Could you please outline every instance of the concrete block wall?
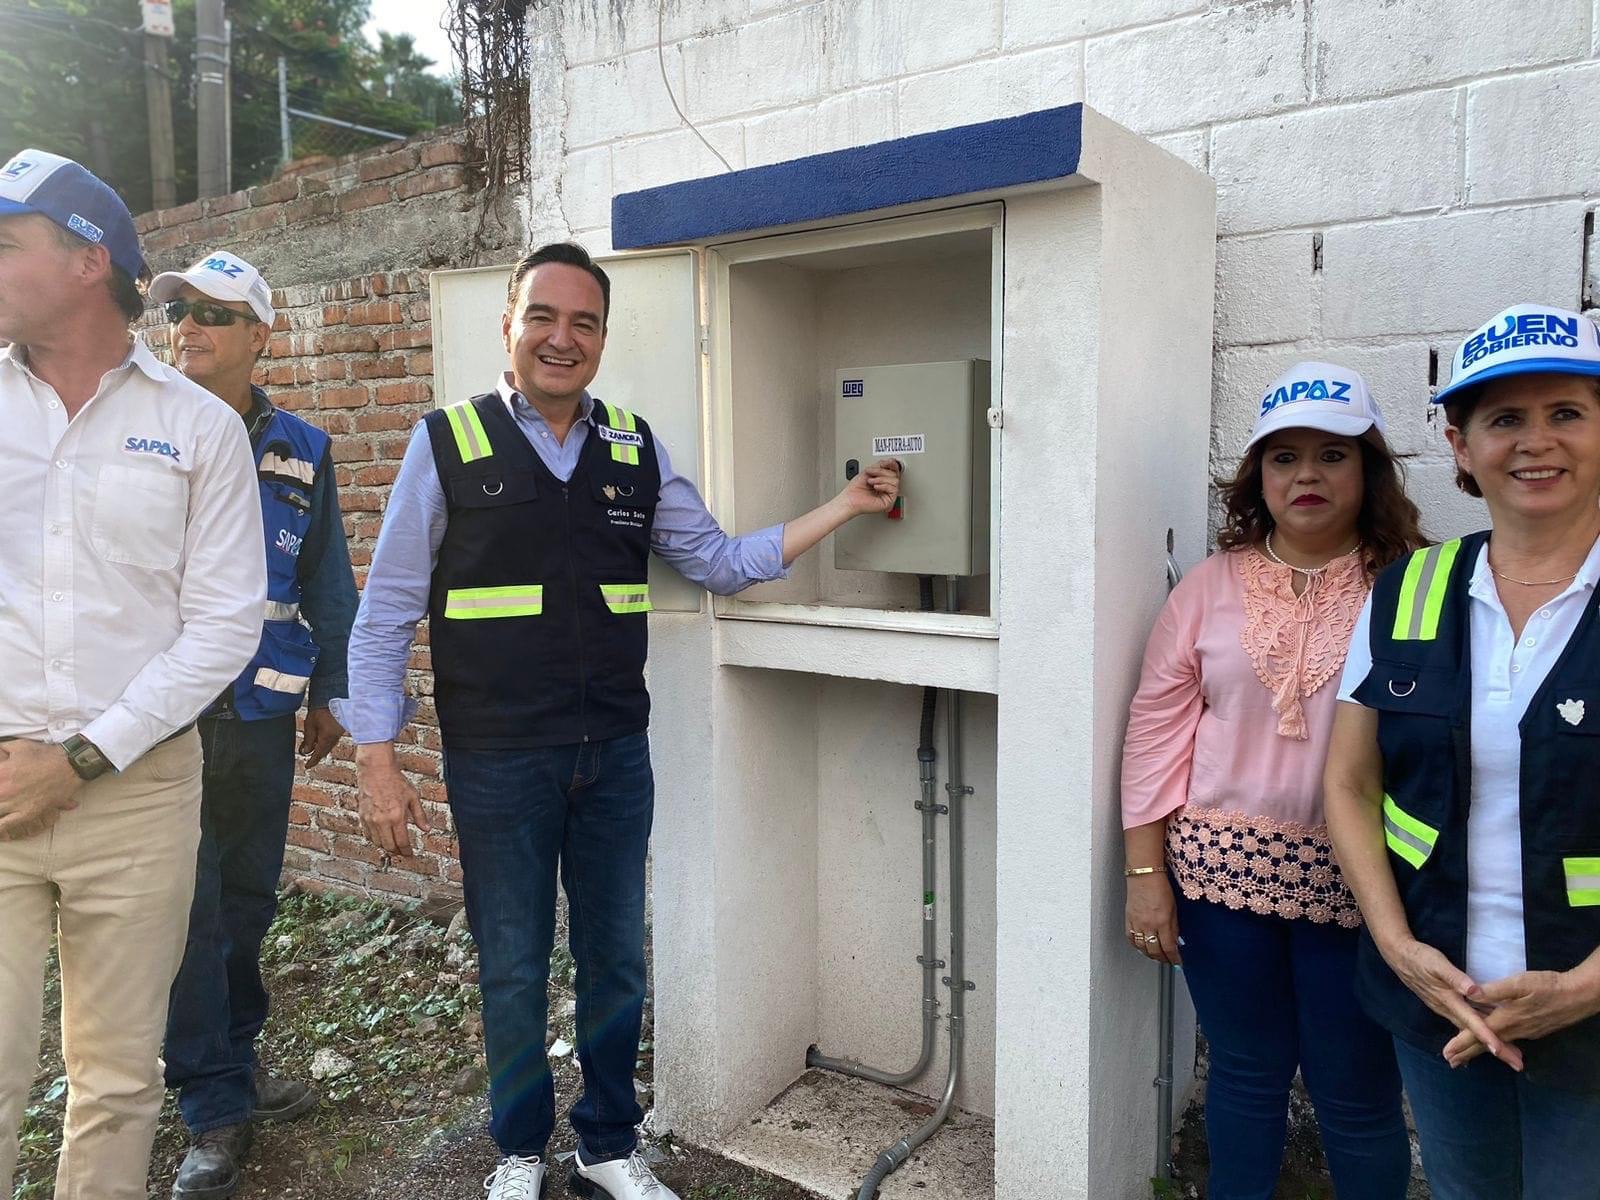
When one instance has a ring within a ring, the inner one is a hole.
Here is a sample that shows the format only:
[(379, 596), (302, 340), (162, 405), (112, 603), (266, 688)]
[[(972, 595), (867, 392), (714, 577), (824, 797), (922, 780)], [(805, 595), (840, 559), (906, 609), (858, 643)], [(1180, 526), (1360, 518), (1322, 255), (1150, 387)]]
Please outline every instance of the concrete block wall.
[(1600, 145), (1587, 118), (1600, 102), (1600, 1), (1528, 0), (1509, 14), (1462, 0), (691, 0), (667, 5), (659, 46), (657, 0), (569, 0), (541, 19), (565, 60), (536, 74), (535, 88), (561, 88), (566, 113), (558, 211), (585, 243), (606, 248), (611, 194), (724, 170), (675, 113), (662, 74), (689, 118), (736, 168), (1082, 100), (1213, 175), (1220, 191), (1212, 471), (1231, 469), (1266, 383), (1297, 358), (1331, 358), (1367, 372), (1409, 462), (1412, 489), (1433, 532), (1446, 535), (1483, 523), (1482, 506), (1455, 491), (1441, 429), (1426, 421), (1429, 389), (1464, 332), (1512, 301), (1539, 300), (1574, 308), (1587, 303), (1585, 228), (1600, 191)]

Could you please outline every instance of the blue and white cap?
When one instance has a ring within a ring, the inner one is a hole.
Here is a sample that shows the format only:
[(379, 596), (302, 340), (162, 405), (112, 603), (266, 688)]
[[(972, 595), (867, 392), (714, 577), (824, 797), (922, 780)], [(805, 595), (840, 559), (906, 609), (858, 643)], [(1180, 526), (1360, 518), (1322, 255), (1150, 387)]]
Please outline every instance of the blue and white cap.
[(1434, 404), (1461, 400), (1466, 391), (1493, 379), (1517, 374), (1538, 372), (1600, 376), (1600, 331), (1593, 320), (1575, 311), (1534, 304), (1510, 306), (1466, 338), (1452, 357), (1450, 382), (1433, 397)]
[(15, 154), (0, 170), (0, 216), (31, 214), (41, 215), (89, 243), (105, 245), (114, 264), (138, 280), (146, 271), (131, 213), (115, 191), (75, 161), (43, 151), (27, 149)]
[(1263, 395), (1247, 450), (1272, 434), (1289, 428), (1309, 428), (1345, 437), (1358, 437), (1374, 431), (1380, 437), (1386, 432), (1383, 418), (1364, 379), (1358, 372), (1332, 364), (1312, 361), (1298, 363), (1274, 380)]
[(188, 284), (213, 299), (245, 302), (258, 319), (270, 328), (276, 316), (271, 302), (272, 290), (254, 266), (230, 252), (217, 250), (206, 255), (182, 272), (163, 272), (152, 280), (149, 289), (150, 298), (160, 304), (176, 299), (183, 285)]

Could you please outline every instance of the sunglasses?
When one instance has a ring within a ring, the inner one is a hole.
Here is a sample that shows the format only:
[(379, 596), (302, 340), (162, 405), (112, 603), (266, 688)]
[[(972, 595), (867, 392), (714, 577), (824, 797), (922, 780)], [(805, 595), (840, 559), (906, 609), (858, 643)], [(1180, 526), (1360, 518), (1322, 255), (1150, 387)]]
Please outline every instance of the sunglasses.
[(180, 300), (168, 301), (164, 306), (165, 317), (170, 324), (178, 324), (187, 316), (192, 316), (196, 324), (203, 327), (231, 326), (238, 320), (253, 322), (259, 320), (253, 314), (241, 313), (218, 304), (202, 301)]

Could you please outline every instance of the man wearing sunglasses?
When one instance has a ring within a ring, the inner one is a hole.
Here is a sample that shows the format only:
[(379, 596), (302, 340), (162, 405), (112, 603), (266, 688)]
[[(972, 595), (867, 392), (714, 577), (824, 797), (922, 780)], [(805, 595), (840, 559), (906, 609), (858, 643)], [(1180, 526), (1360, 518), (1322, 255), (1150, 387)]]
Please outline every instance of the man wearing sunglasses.
[(204, 755), (202, 829), (195, 891), (183, 964), (173, 988), (164, 1057), (167, 1086), (177, 1089), (180, 1110), (194, 1140), (177, 1174), (173, 1195), (184, 1200), (213, 1200), (235, 1192), (255, 1121), (293, 1119), (315, 1106), (318, 1097), (309, 1085), (258, 1071), (253, 1044), (267, 1017), (269, 999), (258, 968), (261, 942), (275, 914), (295, 768), (296, 714), (309, 689), (308, 709), (299, 748), (311, 768), (331, 750), (344, 732), (328, 709), (329, 699), (346, 695), (346, 645), (358, 601), (338, 503), (328, 434), (272, 404), (251, 377), (276, 320), (269, 287), (251, 263), (217, 250), (182, 272), (166, 272), (151, 281), (150, 296), (165, 303), (173, 360), (182, 373), (226, 402), (244, 423), (255, 455), (269, 585), (257, 652), (243, 672), (198, 721)]
[(226, 406), (152, 355), (129, 331), (145, 307), (137, 282), (147, 274), (131, 215), (116, 194), (77, 163), (57, 155), (25, 149), (0, 166), (0, 340), (13, 343), (0, 359), (0, 480), (0, 771), (0, 1196), (12, 1196), (20, 1123), (36, 1070), (47, 952), (55, 934), (62, 974), (61, 1025), (69, 1091), (54, 1194), (100, 1200), (145, 1200), (149, 1154), (163, 1095), (159, 1055), (171, 984), (182, 955), (200, 833), (201, 745), (192, 723), (253, 653), (265, 594), (260, 513), (246, 435)]

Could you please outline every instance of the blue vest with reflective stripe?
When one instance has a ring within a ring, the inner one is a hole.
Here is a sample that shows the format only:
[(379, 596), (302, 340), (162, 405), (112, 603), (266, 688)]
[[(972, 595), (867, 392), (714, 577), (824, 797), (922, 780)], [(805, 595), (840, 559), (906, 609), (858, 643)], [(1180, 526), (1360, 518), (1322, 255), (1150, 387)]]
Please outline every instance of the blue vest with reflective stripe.
[[(1393, 873), (1413, 934), (1464, 967), (1467, 936), (1467, 822), (1471, 791), (1470, 582), (1488, 533), (1478, 533), (1397, 561), (1378, 577), (1373, 592), (1371, 630), (1372, 670), (1353, 696), (1378, 713), (1378, 740), (1383, 759), (1384, 831)], [(1533, 698), (1521, 722), (1521, 827), (1524, 922), (1529, 970), (1570, 970), (1600, 946), (1600, 600), (1595, 592), (1561, 656)], [(1456, 1029), (1425, 1006), (1389, 969), (1363, 930), (1357, 988), (1365, 1006), (1388, 1030), (1433, 1053), (1440, 1050)], [(1583, 1091), (1600, 1091), (1600, 1020), (1599, 1016), (1523, 1046), (1529, 1078)]]
[(241, 719), (252, 720), (293, 713), (299, 708), (318, 657), (318, 649), (307, 626), (299, 620), (300, 601), (299, 556), (312, 519), (312, 488), (331, 441), (326, 433), (286, 411), (275, 410), (256, 440), (255, 449), (265, 540), (267, 591), (262, 637), (256, 653), (232, 687), (231, 702)]

